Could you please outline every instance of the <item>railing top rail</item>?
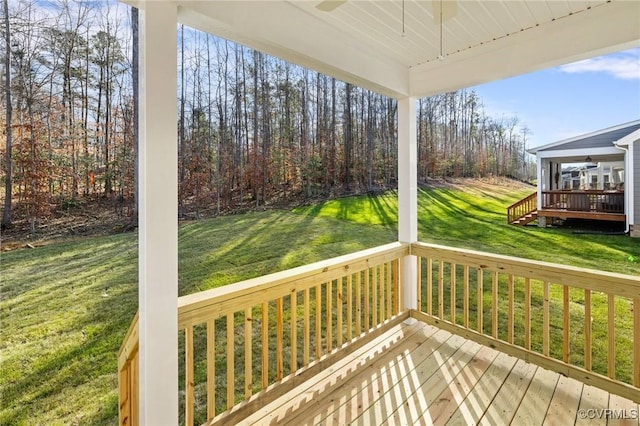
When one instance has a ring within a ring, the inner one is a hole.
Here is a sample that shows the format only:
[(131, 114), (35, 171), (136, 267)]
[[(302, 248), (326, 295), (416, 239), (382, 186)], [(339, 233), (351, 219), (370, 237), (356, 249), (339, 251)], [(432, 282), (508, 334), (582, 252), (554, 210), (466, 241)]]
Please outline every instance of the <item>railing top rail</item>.
[(502, 255), (493, 254), (465, 249), (454, 248), (432, 244), (418, 242), (412, 244), (411, 253), (415, 255), (434, 255), (449, 261), (461, 263), (482, 269), (507, 273), (544, 281), (613, 294), (634, 299), (640, 298), (640, 277), (585, 268), (557, 264)]
[(507, 209), (510, 209), (531, 199), (537, 197), (537, 192), (533, 192), (533, 193), (518, 201), (507, 207)]
[(188, 313), (202, 309), (208, 306), (241, 297), (251, 293), (262, 292), (281, 285), (316, 276), (320, 278), (325, 276), (330, 277), (340, 270), (347, 271), (354, 273), (366, 269), (368, 265), (390, 256), (399, 257), (409, 254), (409, 244), (405, 243), (396, 242), (357, 252), (279, 272), (200, 292), (178, 297), (178, 316), (180, 317)]
[(550, 190), (542, 191), (542, 194), (593, 194), (597, 195), (606, 194), (624, 194), (624, 190), (616, 190), (612, 189), (606, 190), (601, 190), (589, 189), (587, 190)]

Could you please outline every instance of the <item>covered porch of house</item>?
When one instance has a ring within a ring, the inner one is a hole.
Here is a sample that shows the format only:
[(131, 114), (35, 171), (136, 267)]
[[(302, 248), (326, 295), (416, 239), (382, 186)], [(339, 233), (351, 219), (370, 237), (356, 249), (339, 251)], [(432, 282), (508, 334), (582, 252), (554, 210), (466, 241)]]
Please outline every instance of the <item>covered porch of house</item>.
[[(422, 244), (417, 241), (416, 98), (638, 46), (638, 3), (604, 1), (572, 2), (358, 1), (305, 2), (128, 1), (141, 9), (140, 120), (139, 310), (119, 353), (120, 424), (232, 423), (251, 415), (260, 423), (280, 421), (281, 407), (268, 414), (258, 408), (275, 405), (278, 398), (302, 401), (287, 393), (343, 365), (345, 377), (378, 368), (399, 347), (406, 361), (413, 358), (420, 346), (432, 355), (424, 359), (447, 387), (445, 395), (475, 404), (476, 398), (489, 405), (481, 414), (489, 423), (515, 399), (507, 378), (491, 392), (484, 387), (482, 377), (492, 380), (505, 357), (498, 354), (463, 400), (460, 380), (495, 354), (464, 338), (523, 360), (513, 362), (514, 381), (529, 383), (519, 389), (528, 392), (557, 380), (546, 413), (555, 397), (562, 380), (531, 364), (577, 379), (583, 396), (591, 395), (590, 385), (603, 390), (585, 408), (625, 406), (631, 411), (640, 400), (640, 282), (637, 278)], [(176, 93), (177, 21), (398, 99), (398, 243), (201, 293), (178, 298)], [(444, 404), (434, 390), (435, 402), (423, 394), (408, 412), (425, 423), (428, 410)], [(590, 312), (596, 302), (609, 307), (604, 341), (594, 330)], [(329, 410), (331, 383), (319, 381), (319, 388), (306, 388), (323, 402), (319, 410)], [(391, 396), (395, 407), (411, 406), (409, 389)], [(619, 328), (618, 308), (631, 323)], [(429, 326), (404, 324), (410, 317)], [(362, 389), (373, 393), (375, 384), (367, 382)], [(382, 353), (378, 346), (399, 342)], [(575, 300), (584, 300), (583, 309), (577, 311)], [(389, 370), (405, 364), (394, 362)]]
[[(571, 218), (626, 222), (625, 199), (625, 151), (615, 146), (612, 140), (602, 140), (610, 146), (602, 146), (565, 149), (546, 150), (540, 149), (536, 150), (538, 166), (537, 218), (554, 218), (567, 219)], [(562, 172), (568, 165), (579, 164), (577, 178)]]
[[(525, 225), (535, 220), (543, 227), (555, 219), (580, 219), (597, 220), (626, 223), (627, 217), (624, 181), (625, 177), (625, 155), (622, 150), (613, 146), (606, 149), (609, 153), (596, 154), (568, 152), (563, 154), (553, 153), (553, 157), (538, 154), (538, 189), (528, 196), (507, 207), (507, 223), (518, 225)], [(579, 164), (565, 173), (567, 165)]]

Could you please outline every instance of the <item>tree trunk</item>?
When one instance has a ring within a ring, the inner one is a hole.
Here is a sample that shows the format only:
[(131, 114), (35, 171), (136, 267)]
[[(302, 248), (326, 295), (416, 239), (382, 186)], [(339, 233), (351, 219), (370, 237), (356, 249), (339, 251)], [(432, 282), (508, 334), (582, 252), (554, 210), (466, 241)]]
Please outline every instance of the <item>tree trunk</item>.
[(344, 155), (344, 186), (346, 191), (350, 190), (351, 160), (353, 131), (352, 133), (352, 122), (351, 99), (352, 85), (346, 82), (346, 91), (345, 98), (346, 102), (344, 114), (345, 116)]
[(4, 18), (6, 47), (5, 62), (5, 80), (6, 120), (6, 161), (5, 198), (3, 214), (1, 226), (4, 229), (12, 227), (12, 126), (11, 128), (12, 120), (11, 87), (11, 70), (10, 63), (11, 47), (8, 2), (8, 0), (4, 0)]
[(132, 81), (133, 103), (133, 137), (134, 159), (134, 197), (133, 210), (131, 220), (133, 224), (137, 225), (139, 200), (139, 180), (138, 176), (139, 168), (139, 56), (139, 23), (138, 8), (131, 6), (132, 32)]

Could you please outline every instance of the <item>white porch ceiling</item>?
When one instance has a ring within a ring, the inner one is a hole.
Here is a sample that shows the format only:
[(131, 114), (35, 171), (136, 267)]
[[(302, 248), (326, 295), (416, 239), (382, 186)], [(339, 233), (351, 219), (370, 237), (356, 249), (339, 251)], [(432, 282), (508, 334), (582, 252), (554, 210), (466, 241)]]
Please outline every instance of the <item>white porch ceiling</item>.
[[(640, 45), (640, 2), (623, 0), (549, 0), (495, 0), (491, 1), (443, 0), (444, 20), (442, 27), (442, 56), (440, 60), (440, 1), (404, 0), (404, 36), (403, 31), (403, 0), (368, 1), (349, 0), (328, 13), (315, 8), (321, 1), (178, 1), (180, 22), (375, 91), (394, 97), (414, 96), (421, 97), (537, 70)], [(453, 17), (446, 18), (454, 10)]]

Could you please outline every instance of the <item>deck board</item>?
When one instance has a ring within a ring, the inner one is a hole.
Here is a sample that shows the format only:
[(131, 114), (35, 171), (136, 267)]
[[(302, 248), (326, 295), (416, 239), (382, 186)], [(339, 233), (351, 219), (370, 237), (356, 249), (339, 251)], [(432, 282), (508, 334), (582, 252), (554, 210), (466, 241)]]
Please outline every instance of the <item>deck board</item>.
[(476, 424), (485, 412), (505, 380), (517, 362), (516, 358), (500, 352), (494, 361), (487, 371), (459, 405), (457, 409), (447, 422), (450, 424)]
[[(247, 417), (241, 424), (270, 425), (374, 425), (401, 424), (420, 425), (499, 424), (529, 425), (556, 424), (604, 424), (619, 426), (640, 426), (637, 417), (638, 404), (596, 388), (547, 370), (410, 318), (386, 332), (316, 376)], [(580, 418), (580, 410), (624, 410), (625, 418), (606, 418), (605, 414), (592, 418)]]
[(557, 384), (559, 377), (557, 373), (542, 368), (538, 368), (520, 405), (516, 413), (513, 421), (517, 424), (534, 426), (542, 424), (544, 419), (540, 417), (540, 412), (547, 412)]
[(567, 377), (560, 376), (557, 383), (554, 393), (543, 423), (544, 425), (567, 424), (574, 424), (577, 417), (577, 413), (584, 385), (582, 383)]
[(518, 360), (503, 384), (498, 393), (479, 422), (480, 425), (491, 425), (510, 424), (521, 401), (528, 388), (537, 368), (535, 365)]
[(450, 383), (446, 391), (441, 394), (439, 399), (428, 407), (425, 416), (433, 425), (444, 425), (457, 410), (459, 406), (465, 399), (472, 389), (479, 381), (484, 374), (490, 367), (498, 355), (497, 351), (487, 347), (483, 347), (456, 377), (456, 379)]

